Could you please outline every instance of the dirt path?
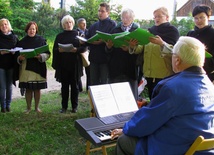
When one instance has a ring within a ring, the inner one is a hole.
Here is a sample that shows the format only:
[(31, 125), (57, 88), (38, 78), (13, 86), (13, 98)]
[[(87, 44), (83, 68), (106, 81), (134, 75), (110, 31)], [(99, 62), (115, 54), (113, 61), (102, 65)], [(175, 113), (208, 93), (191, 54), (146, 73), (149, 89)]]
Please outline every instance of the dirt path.
[[(61, 86), (61, 84), (55, 80), (54, 76), (55, 72), (54, 70), (48, 70), (47, 73), (47, 77), (48, 87), (47, 89), (43, 89), (42, 92), (42, 93), (46, 93), (51, 91), (60, 90)], [(21, 97), (20, 89), (18, 87), (18, 80), (16, 83), (17, 86), (15, 87), (13, 84), (13, 98), (16, 98)], [(83, 87), (85, 88), (85, 74), (82, 78)]]

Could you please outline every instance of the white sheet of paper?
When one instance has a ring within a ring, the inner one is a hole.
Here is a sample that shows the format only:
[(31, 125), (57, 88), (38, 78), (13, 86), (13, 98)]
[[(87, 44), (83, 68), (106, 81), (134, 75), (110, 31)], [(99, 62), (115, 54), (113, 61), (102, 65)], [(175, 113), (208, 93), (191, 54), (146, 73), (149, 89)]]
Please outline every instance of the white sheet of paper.
[(117, 83), (111, 84), (111, 86), (116, 102), (120, 113), (124, 113), (132, 111), (134, 111), (138, 110), (138, 107), (132, 91), (128, 82), (123, 82), (125, 83)]
[(128, 112), (137, 111), (138, 109), (138, 107), (134, 97), (132, 91), (128, 82), (123, 82), (121, 83), (107, 84), (103, 85), (91, 86), (89, 87), (92, 98), (92, 101), (96, 107), (99, 117), (103, 117), (108, 116), (125, 113)]
[(100, 117), (102, 117), (114, 115), (119, 113), (117, 105), (115, 101), (114, 95), (112, 93), (110, 85), (106, 84), (108, 85), (101, 85), (93, 86), (89, 87), (92, 94), (93, 94), (93, 98), (92, 99), (95, 104), (97, 111)]

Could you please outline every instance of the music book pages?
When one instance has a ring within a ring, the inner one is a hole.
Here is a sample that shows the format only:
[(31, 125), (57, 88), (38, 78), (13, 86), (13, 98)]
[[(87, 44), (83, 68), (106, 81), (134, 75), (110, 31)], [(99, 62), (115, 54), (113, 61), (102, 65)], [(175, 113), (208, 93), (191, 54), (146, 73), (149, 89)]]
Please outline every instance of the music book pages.
[(117, 83), (111, 84), (112, 91), (114, 95), (117, 105), (118, 108), (120, 113), (124, 113), (132, 111), (134, 111), (138, 110), (138, 107), (132, 91), (130, 86), (128, 82), (125, 82), (121, 83)]
[(17, 52), (23, 49), (24, 48), (18, 47), (14, 47), (16, 48), (8, 49), (0, 49), (0, 51), (11, 52)]
[(127, 112), (134, 111), (138, 110), (137, 104), (134, 97), (129, 84), (128, 82), (121, 82), (123, 83), (107, 84), (102, 85), (90, 86), (89, 89), (90, 95), (93, 103), (100, 118), (101, 117), (109, 116), (113, 115), (120, 114)]

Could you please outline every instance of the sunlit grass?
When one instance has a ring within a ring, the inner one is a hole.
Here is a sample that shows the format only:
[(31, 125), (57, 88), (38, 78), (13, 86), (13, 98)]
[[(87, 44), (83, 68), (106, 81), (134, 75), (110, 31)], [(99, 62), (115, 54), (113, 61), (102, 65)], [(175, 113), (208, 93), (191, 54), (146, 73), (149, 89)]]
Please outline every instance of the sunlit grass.
[[(43, 94), (41, 99), (40, 106), (42, 113), (38, 114), (33, 110), (28, 114), (22, 113), (26, 108), (26, 103), (24, 98), (14, 99), (11, 106), (11, 113), (0, 113), (0, 154), (3, 155), (84, 155), (86, 146), (86, 140), (80, 136), (78, 132), (74, 126), (74, 120), (82, 118), (89, 117), (90, 111), (91, 110), (89, 101), (87, 93), (81, 93), (79, 99), (79, 105), (78, 112), (75, 114), (69, 111), (65, 114), (60, 114), (59, 111), (61, 107), (61, 97), (59, 92), (50, 92), (52, 93)], [(109, 155), (113, 154), (114, 150), (110, 147), (108, 150)], [(99, 150), (98, 152), (90, 153), (93, 155), (100, 155), (101, 153)], [(71, 105), (69, 102), (69, 110), (71, 109)], [(32, 104), (32, 109), (34, 109), (34, 104)]]

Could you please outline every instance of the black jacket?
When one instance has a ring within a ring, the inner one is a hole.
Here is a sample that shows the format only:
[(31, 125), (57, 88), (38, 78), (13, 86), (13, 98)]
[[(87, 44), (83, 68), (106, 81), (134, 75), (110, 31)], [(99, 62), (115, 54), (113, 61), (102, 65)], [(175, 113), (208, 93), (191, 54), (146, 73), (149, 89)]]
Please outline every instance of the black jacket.
[[(20, 47), (22, 47), (24, 49), (34, 49), (38, 47), (40, 47), (46, 45), (46, 40), (41, 36), (36, 34), (34, 37), (31, 37), (27, 35), (22, 39), (19, 41), (17, 46)], [(37, 60), (39, 59), (35, 58), (28, 58), (27, 61), (26, 70), (29, 70), (41, 75), (42, 77), (46, 78), (47, 74), (46, 62), (41, 62)], [(50, 51), (49, 51), (44, 52), (50, 54)]]
[[(137, 55), (135, 54), (129, 54), (129, 52), (124, 51), (120, 48), (114, 48), (114, 46), (110, 54), (109, 67), (109, 73), (110, 79), (113, 79), (119, 76), (125, 76), (133, 80), (136, 80), (137, 78), (137, 70), (136, 63)], [(121, 23), (120, 23), (111, 31), (112, 35), (114, 33), (120, 33), (124, 31), (121, 28)], [(133, 24), (129, 32), (131, 32), (138, 28), (137, 24), (133, 23)]]
[[(12, 34), (7, 35), (3, 34), (0, 30), (0, 49), (11, 49), (16, 47), (18, 40), (17, 36), (12, 32), (10, 33)], [(3, 69), (10, 69), (14, 67), (16, 61), (15, 59), (15, 55), (11, 53), (10, 54), (6, 54), (2, 55), (0, 53), (0, 68)]]
[(212, 82), (214, 79), (214, 74), (210, 73), (214, 71), (214, 30), (211, 25), (205, 27), (201, 29), (199, 29), (199, 28), (195, 26), (194, 30), (188, 32), (187, 35), (188, 36), (194, 37), (195, 38), (201, 41), (205, 46), (206, 47), (206, 51), (207, 51), (211, 54), (212, 54), (213, 57), (211, 58), (206, 58), (205, 61), (204, 68), (206, 72), (208, 75), (208, 76), (211, 80)]
[[(103, 64), (108, 63), (108, 55), (105, 51), (105, 43), (98, 45), (89, 44), (90, 51), (89, 58), (90, 62), (98, 63), (99, 64)], [(102, 32), (109, 33), (116, 25), (116, 23), (112, 20), (110, 18), (106, 18), (108, 19), (98, 21), (92, 25), (91, 25), (86, 34), (86, 38), (89, 38), (95, 35), (97, 30)]]
[[(68, 31), (64, 30), (63, 32), (59, 33), (56, 37), (53, 48), (53, 53), (52, 66), (56, 71), (55, 77), (57, 81), (62, 82), (63, 82), (61, 76), (62, 72), (69, 72), (72, 78), (76, 79), (80, 79), (80, 78), (83, 74), (83, 67), (81, 58), (80, 53), (85, 51), (86, 49), (86, 47), (84, 46), (80, 46), (79, 41), (76, 37), (78, 34), (79, 33), (75, 30)], [(60, 53), (58, 49), (59, 48), (58, 43), (65, 44), (73, 44), (73, 46), (77, 48), (77, 52), (74, 53), (70, 52), (66, 52)], [(68, 81), (63, 81), (66, 82)]]

